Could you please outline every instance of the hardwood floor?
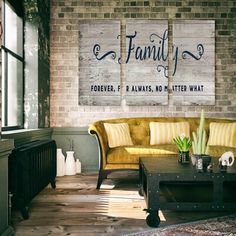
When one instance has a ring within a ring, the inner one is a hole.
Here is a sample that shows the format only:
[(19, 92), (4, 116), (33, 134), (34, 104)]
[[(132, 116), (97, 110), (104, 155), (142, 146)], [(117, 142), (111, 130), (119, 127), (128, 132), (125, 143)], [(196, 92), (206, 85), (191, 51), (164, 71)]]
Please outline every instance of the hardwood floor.
[[(88, 236), (113, 235), (122, 235), (134, 232), (152, 229), (147, 226), (145, 220), (147, 214), (143, 210), (146, 206), (143, 198), (138, 195), (138, 177), (137, 172), (119, 172), (111, 175), (103, 184), (100, 190), (96, 190), (97, 173), (90, 173), (73, 176), (57, 177), (57, 188), (53, 189), (49, 186), (43, 190), (40, 194), (33, 199), (29, 207), (30, 218), (27, 220), (23, 220), (19, 212), (14, 210), (12, 213), (12, 223), (17, 236), (70, 235)], [(164, 211), (161, 215), (161, 226), (187, 222), (220, 215), (228, 214), (226, 213), (209, 213), (205, 212), (201, 213)]]

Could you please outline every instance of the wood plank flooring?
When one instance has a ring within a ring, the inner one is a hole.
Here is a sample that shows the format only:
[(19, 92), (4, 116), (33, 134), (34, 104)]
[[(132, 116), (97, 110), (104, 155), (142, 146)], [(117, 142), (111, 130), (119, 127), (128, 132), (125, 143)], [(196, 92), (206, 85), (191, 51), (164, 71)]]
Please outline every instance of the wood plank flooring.
[[(30, 218), (27, 220), (23, 220), (19, 212), (14, 210), (12, 213), (12, 224), (15, 230), (16, 236), (33, 236), (54, 235), (58, 236), (65, 235), (94, 236), (107, 235), (111, 236), (116, 235), (124, 235), (129, 233), (152, 229), (145, 223), (146, 214), (143, 210), (146, 206), (143, 198), (138, 195), (138, 177), (137, 172), (119, 172), (111, 175), (104, 182), (100, 190), (96, 190), (97, 173), (82, 174), (74, 176), (57, 177), (57, 189), (52, 189), (50, 185), (46, 188), (37, 196), (33, 199), (29, 207)], [(192, 221), (220, 215), (225, 215), (230, 213), (210, 213), (204, 212), (200, 213), (164, 211), (161, 215), (161, 227), (163, 226)]]

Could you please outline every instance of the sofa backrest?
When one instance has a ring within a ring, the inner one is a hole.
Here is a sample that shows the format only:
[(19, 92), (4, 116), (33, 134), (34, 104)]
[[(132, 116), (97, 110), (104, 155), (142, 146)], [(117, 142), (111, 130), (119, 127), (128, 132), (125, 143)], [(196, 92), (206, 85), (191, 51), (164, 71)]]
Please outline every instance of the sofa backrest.
[[(189, 122), (190, 126), (190, 131), (191, 137), (192, 139), (192, 132), (197, 130), (198, 126), (199, 126), (200, 118), (198, 117), (194, 118), (180, 117), (137, 117), (133, 118), (121, 118), (105, 120), (101, 120), (97, 122), (96, 121), (96, 126), (102, 126), (104, 127), (96, 127), (106, 133), (103, 123), (128, 123), (130, 130), (131, 137), (134, 143), (134, 145), (149, 145), (150, 143), (150, 130), (149, 123), (152, 122), (181, 122), (185, 121)], [(206, 118), (205, 121), (205, 129), (208, 137), (209, 133), (209, 124), (212, 122), (225, 122), (223, 123), (234, 122), (231, 120), (222, 119), (210, 118)]]

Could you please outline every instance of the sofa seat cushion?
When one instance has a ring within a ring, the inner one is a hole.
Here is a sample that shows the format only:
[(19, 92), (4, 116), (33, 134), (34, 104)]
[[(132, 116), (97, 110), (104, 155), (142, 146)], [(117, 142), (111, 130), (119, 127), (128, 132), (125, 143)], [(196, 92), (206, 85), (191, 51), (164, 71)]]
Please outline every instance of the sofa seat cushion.
[(232, 151), (233, 152), (235, 157), (236, 157), (236, 148), (229, 147), (223, 146), (211, 146), (210, 144), (208, 154), (213, 157), (218, 158), (220, 158), (222, 154), (228, 151)]
[(146, 145), (148, 146), (138, 145), (134, 146), (118, 147), (110, 149), (108, 153), (107, 154), (107, 163), (112, 164), (116, 164), (120, 163), (125, 164), (138, 164), (139, 162), (139, 158), (142, 157), (151, 156), (149, 157), (157, 156), (161, 156), (170, 155), (177, 156), (178, 152), (176, 145), (170, 144), (166, 145), (158, 145), (154, 146)]

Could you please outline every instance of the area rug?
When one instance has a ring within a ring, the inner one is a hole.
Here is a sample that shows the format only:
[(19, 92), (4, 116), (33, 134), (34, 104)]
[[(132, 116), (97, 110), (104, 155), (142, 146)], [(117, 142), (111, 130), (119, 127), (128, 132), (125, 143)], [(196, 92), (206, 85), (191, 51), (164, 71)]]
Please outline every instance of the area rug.
[(126, 235), (127, 236), (190, 236), (194, 235), (199, 236), (236, 236), (236, 214), (232, 215), (209, 219), (205, 220), (197, 221), (191, 223), (187, 223), (176, 225), (168, 226), (141, 232), (138, 232)]

